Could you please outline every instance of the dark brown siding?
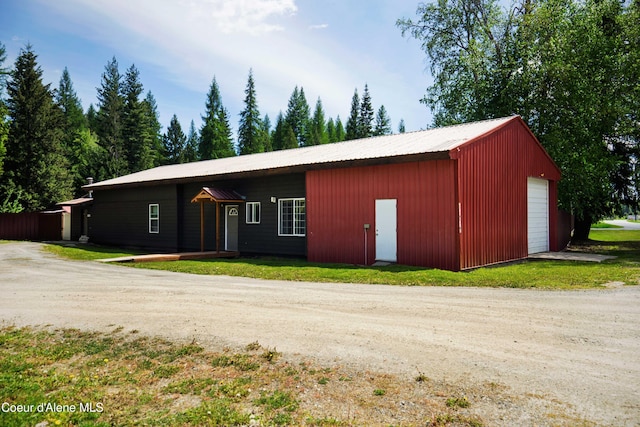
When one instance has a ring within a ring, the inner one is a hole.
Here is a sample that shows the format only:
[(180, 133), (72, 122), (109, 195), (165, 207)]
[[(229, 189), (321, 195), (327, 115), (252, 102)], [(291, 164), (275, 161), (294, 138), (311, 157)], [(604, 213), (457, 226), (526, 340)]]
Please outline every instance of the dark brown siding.
[[(399, 164), (316, 171), (307, 172), (308, 257), (310, 261), (361, 264), (375, 262), (375, 199), (397, 199), (397, 261), (401, 264), (433, 267), (454, 270), (458, 269), (459, 262), (457, 252), (457, 220), (455, 192), (455, 162), (450, 160), (436, 160)], [(370, 224), (370, 229), (365, 233), (364, 224)], [(365, 261), (365, 234), (367, 238), (366, 255)]]
[[(296, 237), (278, 236), (278, 207), (277, 200), (283, 198), (305, 198), (305, 183), (303, 174), (294, 174), (252, 179), (217, 181), (210, 181), (183, 185), (184, 195), (181, 232), (183, 244), (182, 250), (200, 250), (200, 208), (199, 203), (190, 203), (191, 198), (197, 194), (203, 186), (234, 190), (243, 196), (247, 202), (260, 202), (261, 210), (261, 220), (259, 224), (246, 224), (246, 212), (244, 203), (228, 203), (239, 207), (238, 235), (238, 250), (243, 253), (306, 256), (306, 237)], [(210, 250), (215, 250), (215, 203), (205, 203), (205, 249)], [(220, 246), (224, 250), (224, 217), (225, 213), (224, 204), (220, 206)], [(276, 203), (271, 203), (271, 197), (276, 198)]]
[[(99, 190), (94, 192), (94, 202), (89, 220), (89, 234), (91, 241), (96, 243), (120, 246), (128, 246), (167, 251), (175, 251), (177, 247), (177, 237), (176, 224), (177, 220), (176, 189), (174, 184), (164, 186), (122, 189), (114, 190)], [(159, 204), (159, 233), (149, 233), (149, 204)]]
[(556, 182), (560, 177), (557, 168), (521, 120), (509, 121), (506, 126), (487, 136), (453, 151), (452, 157), (458, 157), (458, 182), (461, 219), (460, 249), (461, 253), (460, 266), (463, 269), (527, 257), (527, 176), (549, 180), (549, 225), (551, 250), (555, 250), (557, 243), (557, 209)]
[(17, 240), (33, 240), (37, 241), (48, 240), (61, 240), (62, 236), (62, 214), (58, 212), (52, 213), (28, 213), (6, 213), (0, 214), (0, 239)]

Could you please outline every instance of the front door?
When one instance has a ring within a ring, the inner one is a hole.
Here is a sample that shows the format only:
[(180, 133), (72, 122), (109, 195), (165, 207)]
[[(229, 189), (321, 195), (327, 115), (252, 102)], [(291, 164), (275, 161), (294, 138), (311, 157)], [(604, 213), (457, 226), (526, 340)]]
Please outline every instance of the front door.
[(238, 251), (238, 224), (239, 210), (237, 205), (229, 205), (225, 207), (225, 251)]
[(382, 261), (397, 262), (397, 199), (379, 199), (375, 201), (375, 209), (376, 253), (376, 260)]

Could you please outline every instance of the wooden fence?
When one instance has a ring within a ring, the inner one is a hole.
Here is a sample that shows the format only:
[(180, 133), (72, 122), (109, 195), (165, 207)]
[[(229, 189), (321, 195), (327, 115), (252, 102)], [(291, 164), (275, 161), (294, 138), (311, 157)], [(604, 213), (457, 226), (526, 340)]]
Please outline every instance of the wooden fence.
[(20, 213), (16, 214), (8, 213), (4, 213), (0, 214), (0, 239), (11, 240), (21, 240), (42, 241), (49, 240), (53, 241), (62, 239), (62, 212), (46, 213)]

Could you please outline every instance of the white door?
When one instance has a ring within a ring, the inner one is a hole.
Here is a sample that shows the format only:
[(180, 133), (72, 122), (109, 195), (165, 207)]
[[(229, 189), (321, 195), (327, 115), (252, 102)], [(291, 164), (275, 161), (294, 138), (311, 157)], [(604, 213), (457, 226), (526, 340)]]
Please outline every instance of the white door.
[(238, 251), (238, 224), (239, 210), (237, 204), (232, 206), (225, 206), (226, 213), (225, 218), (225, 251)]
[(549, 251), (549, 210), (548, 187), (548, 180), (533, 178), (528, 178), (527, 187), (528, 226), (528, 253), (530, 254)]
[(376, 260), (392, 262), (397, 262), (397, 199), (380, 199), (375, 201), (376, 253)]

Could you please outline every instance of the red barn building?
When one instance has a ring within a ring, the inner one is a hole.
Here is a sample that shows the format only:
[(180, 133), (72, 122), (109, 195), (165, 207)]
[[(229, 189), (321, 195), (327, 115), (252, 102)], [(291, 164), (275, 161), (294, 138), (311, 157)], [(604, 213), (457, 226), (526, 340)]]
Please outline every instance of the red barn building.
[[(311, 261), (371, 265), (377, 260), (456, 271), (526, 257), (532, 253), (558, 249), (557, 183), (561, 172), (519, 116), (504, 118), (414, 132), (294, 149), (160, 167), (85, 186), (94, 193), (89, 224), (89, 236), (94, 242), (169, 251), (216, 249), (245, 253), (305, 256)], [(191, 204), (205, 188), (211, 194), (234, 194), (233, 199), (216, 197), (215, 203)]]

